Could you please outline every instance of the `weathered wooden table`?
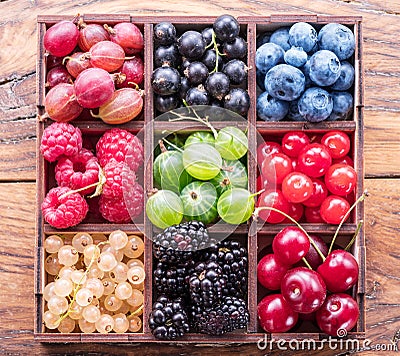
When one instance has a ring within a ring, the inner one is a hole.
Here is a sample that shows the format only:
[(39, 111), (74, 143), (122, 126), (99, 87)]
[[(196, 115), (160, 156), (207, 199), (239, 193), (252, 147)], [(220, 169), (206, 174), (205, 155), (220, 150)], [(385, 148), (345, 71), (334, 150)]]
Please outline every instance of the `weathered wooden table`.
[[(267, 15), (271, 13), (309, 13), (363, 16), (365, 91), (365, 185), (371, 195), (366, 202), (367, 280), (367, 337), (375, 347), (390, 347), (395, 334), (400, 338), (400, 255), (397, 251), (397, 234), (400, 230), (400, 166), (399, 162), (400, 142), (400, 47), (399, 30), (400, 0), (362, 0), (322, 0), (260, 1), (240, 0), (235, 2), (216, 0), (212, 2), (195, 0), (178, 2), (162, 1), (129, 2), (119, 0), (45, 1), (1, 0), (0, 6), (0, 243), (0, 354), (12, 355), (21, 354), (72, 354), (76, 353), (107, 354), (179, 354), (202, 355), (238, 354), (242, 355), (265, 354), (287, 355), (295, 353), (290, 350), (259, 351), (256, 344), (214, 347), (147, 344), (143, 345), (81, 344), (42, 345), (33, 341), (33, 283), (34, 279), (33, 256), (35, 236), (35, 124), (37, 120), (35, 102), (36, 18), (37, 14), (126, 13), (148, 15), (218, 15), (224, 13), (235, 15)], [(310, 355), (340, 355), (353, 354), (357, 350), (331, 349), (327, 345), (324, 350), (298, 351)], [(361, 350), (362, 355), (389, 355), (388, 351), (371, 351)]]

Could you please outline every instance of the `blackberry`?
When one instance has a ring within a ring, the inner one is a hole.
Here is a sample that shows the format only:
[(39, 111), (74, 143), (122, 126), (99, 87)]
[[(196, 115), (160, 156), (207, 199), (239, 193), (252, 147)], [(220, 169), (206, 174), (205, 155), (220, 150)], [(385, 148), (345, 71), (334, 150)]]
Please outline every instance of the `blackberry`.
[(199, 262), (195, 267), (195, 272), (190, 276), (188, 281), (189, 285), (190, 297), (193, 304), (197, 304), (206, 307), (210, 307), (219, 301), (222, 296), (222, 291), (225, 286), (226, 282), (222, 275), (222, 269), (216, 262), (212, 261), (208, 262)]
[(215, 243), (215, 239), (210, 239), (206, 228), (203, 223), (196, 221), (191, 221), (166, 228), (163, 232), (155, 236), (153, 240), (153, 256), (161, 262), (165, 262), (171, 265), (183, 264), (185, 261), (194, 260), (198, 252), (197, 251), (205, 248)]
[(223, 297), (218, 304), (210, 308), (203, 308), (197, 305), (193, 305), (190, 312), (191, 320), (191, 325), (194, 331), (211, 335), (220, 335), (239, 329), (245, 328), (249, 321), (249, 314), (246, 303), (243, 299), (232, 297)]
[(179, 298), (172, 300), (165, 296), (160, 296), (154, 304), (149, 317), (149, 326), (155, 338), (167, 340), (175, 339), (178, 337), (182, 337), (185, 333), (189, 332), (189, 323), (187, 314), (184, 307), (182, 299)]
[(223, 277), (226, 281), (225, 287), (223, 289), (223, 296), (233, 296), (239, 298), (245, 298), (247, 293), (248, 265), (248, 260), (247, 249), (241, 245), (238, 241), (226, 240), (210, 247), (202, 252), (202, 259), (204, 260), (217, 262), (222, 270)]
[(189, 297), (189, 289), (187, 281), (188, 277), (193, 273), (194, 269), (194, 261), (188, 261), (184, 264), (180, 264), (176, 266), (171, 266), (166, 263), (158, 262), (153, 272), (154, 280), (154, 286), (159, 295), (165, 295), (173, 298), (179, 296), (185, 299)]

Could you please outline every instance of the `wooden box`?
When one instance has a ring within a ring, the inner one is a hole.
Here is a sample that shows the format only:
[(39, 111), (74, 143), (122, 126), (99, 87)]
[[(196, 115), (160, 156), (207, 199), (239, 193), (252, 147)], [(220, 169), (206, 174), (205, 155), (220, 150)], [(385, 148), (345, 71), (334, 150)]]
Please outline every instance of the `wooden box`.
[[(319, 134), (334, 129), (342, 130), (348, 133), (352, 141), (352, 156), (358, 176), (356, 197), (363, 193), (363, 85), (361, 17), (306, 15), (272, 15), (263, 17), (239, 17), (241, 32), (248, 44), (247, 64), (249, 68), (247, 88), (251, 102), (246, 122), (238, 125), (247, 126), (250, 151), (256, 151), (258, 134), (264, 137), (282, 137), (284, 133), (293, 130), (302, 130), (306, 132)], [(355, 34), (356, 42), (356, 50), (351, 61), (355, 68), (355, 82), (353, 87), (354, 107), (352, 121), (343, 121), (323, 122), (316, 124), (305, 122), (265, 122), (257, 120), (256, 105), (257, 92), (254, 60), (256, 51), (256, 37), (261, 32), (272, 31), (281, 26), (287, 26), (300, 21), (308, 22), (318, 28), (327, 23), (336, 22), (347, 25)], [(53, 166), (44, 160), (39, 149), (44, 128), (52, 122), (37, 122), (37, 219), (35, 261), (35, 340), (42, 342), (161, 342), (152, 336), (147, 320), (151, 310), (153, 294), (152, 281), (153, 260), (152, 253), (152, 240), (145, 238), (144, 264), (147, 276), (144, 291), (145, 299), (143, 315), (143, 332), (119, 334), (84, 334), (79, 333), (63, 334), (47, 330), (42, 323), (44, 308), (43, 291), (47, 281), (44, 265), (46, 254), (43, 247), (45, 237), (54, 233), (69, 235), (78, 232), (101, 233), (107, 234), (114, 230), (119, 229), (132, 233), (144, 231), (144, 236), (152, 236), (155, 230), (150, 222), (145, 216), (141, 222), (120, 225), (109, 223), (95, 218), (84, 222), (70, 229), (58, 230), (44, 222), (40, 207), (47, 192), (54, 184)], [(136, 119), (128, 123), (118, 126), (136, 134), (141, 132), (145, 150), (145, 157), (149, 157), (145, 165), (142, 178), (145, 192), (153, 189), (152, 162), (155, 133), (166, 128), (179, 131), (183, 124), (155, 121), (155, 113), (151, 83), (151, 74), (153, 70), (153, 26), (162, 21), (168, 21), (176, 25), (178, 33), (190, 29), (199, 30), (211, 25), (217, 17), (197, 17), (137, 16), (126, 14), (86, 14), (82, 16), (86, 23), (113, 24), (121, 22), (133, 22), (143, 31), (145, 44), (143, 56), (145, 68), (143, 113)], [(258, 324), (257, 317), (257, 304), (264, 292), (257, 282), (256, 268), (261, 251), (271, 245), (273, 236), (285, 226), (268, 224), (257, 229), (250, 221), (239, 226), (229, 238), (241, 240), (248, 249), (248, 306), (250, 314), (250, 321), (246, 330), (240, 330), (217, 337), (200, 334), (188, 334), (173, 342), (178, 343), (257, 343), (260, 339), (273, 340), (281, 339), (312, 340), (317, 342), (328, 338), (311, 325), (296, 327), (291, 333), (277, 334), (265, 334)], [(351, 250), (360, 265), (359, 282), (350, 292), (357, 301), (360, 309), (360, 316), (357, 326), (346, 336), (351, 339), (365, 339), (365, 240), (362, 228)], [(47, 28), (60, 20), (70, 19), (74, 16), (50, 16), (44, 15), (37, 18), (38, 43), (37, 66), (37, 101), (38, 115), (44, 114), (44, 100), (46, 92), (46, 59), (43, 40)], [(81, 129), (84, 136), (97, 138), (112, 126), (87, 117), (70, 122)], [(344, 224), (337, 240), (339, 246), (345, 246), (356, 230), (357, 224), (364, 219), (364, 210), (362, 202), (357, 207), (349, 222)], [(317, 233), (329, 241), (337, 227), (326, 224), (309, 224), (302, 224), (309, 233)], [(249, 188), (250, 192), (256, 192), (257, 166), (255, 157), (248, 155), (248, 168)], [(209, 229), (210, 234), (224, 232), (224, 225)], [(204, 129), (202, 125), (185, 123), (185, 128)], [(225, 124), (216, 122), (216, 129)]]

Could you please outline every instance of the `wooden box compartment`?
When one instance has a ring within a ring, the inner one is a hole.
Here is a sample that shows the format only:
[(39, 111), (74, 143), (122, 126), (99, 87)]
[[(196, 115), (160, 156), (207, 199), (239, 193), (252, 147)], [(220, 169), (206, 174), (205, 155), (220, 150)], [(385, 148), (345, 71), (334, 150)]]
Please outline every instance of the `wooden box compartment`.
[[(352, 156), (358, 176), (357, 195), (363, 192), (363, 95), (361, 18), (311, 15), (272, 15), (263, 17), (238, 17), (242, 33), (248, 44), (247, 64), (249, 68), (247, 86), (251, 102), (250, 110), (245, 120), (231, 123), (247, 131), (249, 142), (249, 150), (247, 161), (249, 188), (250, 192), (256, 192), (257, 166), (256, 150), (259, 137), (267, 138), (271, 136), (279, 140), (287, 131), (300, 130), (317, 133), (326, 132), (333, 129), (343, 130), (350, 135), (352, 142)], [(355, 68), (354, 101), (353, 121), (324, 122), (316, 124), (305, 122), (265, 122), (257, 120), (256, 109), (257, 87), (254, 60), (256, 49), (256, 35), (261, 32), (292, 24), (301, 20), (318, 26), (331, 22), (338, 22), (348, 25), (356, 35), (356, 51), (353, 59)], [(39, 150), (43, 129), (52, 122), (37, 122), (37, 221), (35, 267), (35, 339), (42, 342), (161, 342), (152, 336), (147, 321), (155, 297), (152, 284), (153, 260), (151, 239), (145, 238), (144, 262), (146, 274), (142, 333), (108, 334), (85, 334), (81, 333), (63, 334), (46, 329), (42, 323), (44, 308), (43, 289), (48, 280), (44, 268), (45, 252), (43, 246), (44, 239), (51, 234), (72, 234), (77, 232), (100, 233), (108, 234), (117, 229), (132, 233), (142, 233), (146, 238), (158, 232), (144, 215), (143, 221), (126, 224), (112, 224), (96, 218), (88, 220), (72, 228), (61, 230), (57, 230), (44, 222), (40, 207), (46, 193), (54, 184), (53, 164), (45, 162)], [(153, 149), (162, 130), (182, 131), (205, 130), (203, 125), (191, 122), (164, 122), (155, 119), (158, 115), (154, 107), (154, 94), (151, 86), (154, 46), (152, 34), (154, 25), (162, 21), (172, 22), (176, 27), (179, 34), (188, 29), (201, 30), (211, 25), (217, 17), (173, 17), (133, 16), (125, 14), (86, 14), (82, 16), (86, 23), (113, 24), (121, 22), (134, 22), (143, 31), (145, 47), (143, 54), (145, 73), (143, 86), (144, 92), (144, 107), (141, 115), (129, 123), (111, 126), (91, 117), (87, 112), (71, 123), (81, 128), (82, 132), (94, 142), (107, 130), (113, 127), (120, 127), (139, 134), (144, 143), (145, 163), (143, 169), (143, 184), (145, 192), (153, 189), (152, 164), (154, 157)], [(281, 338), (301, 340), (306, 339), (321, 340), (327, 336), (312, 328), (296, 328), (292, 332), (276, 335), (263, 333), (257, 323), (257, 303), (262, 292), (257, 286), (256, 269), (260, 250), (271, 243), (272, 236), (284, 226), (268, 224), (261, 226), (250, 222), (238, 226), (229, 238), (241, 241), (248, 248), (248, 306), (250, 314), (250, 322), (246, 330), (241, 330), (218, 337), (200, 334), (190, 334), (173, 342), (180, 343), (255, 343), (261, 339)], [(43, 16), (38, 17), (37, 99), (38, 115), (44, 115), (44, 107), (46, 72), (46, 58), (43, 43), (43, 37), (47, 28), (58, 21), (72, 18), (73, 16)], [(348, 335), (352, 338), (365, 338), (364, 298), (365, 250), (364, 233), (362, 228), (352, 250), (360, 266), (360, 276), (358, 284), (352, 291), (353, 296), (357, 297), (361, 313), (357, 326)], [(338, 238), (337, 244), (342, 247), (354, 233), (358, 224), (364, 217), (362, 202), (356, 209), (349, 222), (345, 223)], [(329, 239), (337, 227), (325, 224), (304, 224), (305, 229), (311, 233), (318, 233)], [(209, 233), (217, 235), (226, 232), (226, 225), (210, 226)], [(216, 128), (222, 128), (226, 123), (215, 121)]]

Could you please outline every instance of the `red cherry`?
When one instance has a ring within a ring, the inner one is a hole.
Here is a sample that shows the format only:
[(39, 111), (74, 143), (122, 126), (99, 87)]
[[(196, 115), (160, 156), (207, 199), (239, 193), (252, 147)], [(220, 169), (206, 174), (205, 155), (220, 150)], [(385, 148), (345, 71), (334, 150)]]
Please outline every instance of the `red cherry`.
[(359, 270), (358, 263), (352, 254), (344, 250), (335, 250), (330, 253), (322, 264), (318, 267), (317, 271), (322, 276), (329, 291), (334, 293), (343, 292), (347, 290), (357, 283)]
[(282, 140), (282, 149), (283, 153), (284, 153), (290, 157), (297, 157), (303, 148), (310, 143), (310, 140), (308, 136), (304, 132), (300, 131), (293, 131), (285, 134)]
[[(260, 195), (257, 204), (258, 207), (271, 207), (279, 210), (287, 214), (289, 213), (289, 209), (290, 207), (289, 203), (284, 196), (281, 190), (278, 189), (274, 190), (267, 190)], [(283, 221), (285, 217), (281, 214), (277, 212), (265, 209), (259, 211), (259, 217), (266, 222), (275, 224)]]
[(299, 313), (299, 319), (303, 321), (315, 322), (316, 320), (316, 312), (311, 312), (313, 313), (302, 314), (304, 313)]
[(345, 156), (349, 152), (350, 148), (350, 140), (347, 134), (341, 131), (330, 131), (325, 134), (321, 139), (321, 144), (325, 145), (328, 149), (330, 153), (332, 158), (340, 158)]
[(349, 156), (345, 156), (337, 159), (332, 159), (332, 164), (338, 164), (340, 163), (347, 164), (352, 167), (354, 167), (354, 162)]
[(321, 276), (316, 272), (304, 267), (297, 267), (289, 270), (282, 279), (281, 288), (281, 292), (284, 298), (293, 310), (300, 313), (310, 313), (315, 311), (321, 307), (326, 297), (326, 286)]
[[(312, 268), (314, 270), (316, 270), (323, 262), (322, 258), (321, 257), (312, 244), (310, 244), (310, 248), (307, 253), (305, 257), (305, 258)], [(328, 247), (324, 240), (320, 237), (315, 235), (309, 235), (311, 239), (312, 239), (324, 256), (327, 256), (328, 252)]]
[(283, 277), (291, 266), (286, 265), (279, 261), (274, 254), (267, 254), (260, 260), (257, 266), (257, 277), (260, 284), (266, 288), (270, 290), (280, 290), (281, 281)]
[[(349, 202), (344, 198), (339, 196), (333, 195), (329, 195), (322, 203), (320, 207), (320, 214), (322, 218), (326, 223), (331, 224), (340, 224), (340, 223), (350, 208)], [(346, 220), (349, 218), (347, 216)]]
[(260, 325), (266, 332), (273, 333), (280, 333), (285, 332), (289, 330), (297, 323), (298, 317), (298, 313), (292, 310), (288, 303), (286, 302), (281, 294), (272, 294), (274, 295), (269, 295), (263, 298), (259, 304), (257, 309), (258, 313), (258, 317)]
[(273, 154), (282, 152), (282, 148), (281, 147), (278, 143), (270, 141), (266, 141), (259, 145), (257, 149), (257, 162), (259, 167), (261, 167), (263, 162), (265, 158)]
[(325, 183), (321, 180), (317, 178), (312, 178), (311, 181), (312, 179), (313, 190), (311, 195), (307, 200), (303, 201), (303, 204), (307, 207), (319, 207), (324, 199), (327, 197), (328, 193)]
[(359, 308), (356, 301), (349, 295), (342, 293), (334, 294), (327, 297), (324, 303), (316, 313), (316, 318), (319, 328), (325, 333), (332, 336), (338, 336), (339, 329), (349, 331), (356, 325), (359, 317)]
[(304, 214), (306, 222), (311, 223), (323, 223), (324, 221), (321, 216), (320, 211), (320, 207), (305, 207), (304, 212)]
[(297, 171), (297, 160), (293, 159), (295, 160), (292, 160), (292, 171)]
[(306, 234), (299, 228), (295, 226), (288, 226), (281, 230), (274, 238), (272, 244), (272, 248), (275, 255), (278, 260), (282, 263), (288, 265), (292, 265), (298, 262), (306, 255), (310, 248), (310, 242)]
[(312, 181), (309, 177), (302, 173), (298, 172), (292, 172), (287, 175), (284, 179), (282, 183), (282, 192), (287, 200), (292, 203), (300, 203), (308, 199), (312, 194), (313, 190), (313, 186)]
[[(291, 217), (296, 221), (300, 221), (300, 220), (302, 217), (304, 212), (304, 208), (302, 204), (300, 203), (289, 203), (290, 206), (288, 214)], [(290, 223), (291, 225), (292, 221), (291, 220), (285, 217), (285, 219), (281, 222), (284, 223)]]
[(284, 179), (292, 170), (292, 160), (286, 155), (282, 153), (276, 153), (265, 158), (262, 164), (261, 168), (261, 172), (264, 178), (269, 181), (274, 182), (281, 184)]
[(257, 187), (257, 192), (261, 191), (263, 189), (267, 190), (268, 189), (273, 189), (277, 188), (280, 189), (282, 185), (278, 184), (278, 185), (265, 179), (262, 175), (259, 175), (257, 178), (257, 183), (256, 181)]
[(344, 164), (335, 164), (330, 167), (325, 175), (325, 182), (328, 189), (331, 193), (336, 195), (345, 196), (352, 192), (355, 188), (357, 183), (357, 173), (353, 168), (348, 165)]
[(320, 177), (324, 175), (332, 163), (332, 159), (328, 150), (324, 145), (317, 143), (313, 143), (306, 146), (300, 153), (298, 157), (298, 162), (297, 169), (305, 174), (310, 177)]

